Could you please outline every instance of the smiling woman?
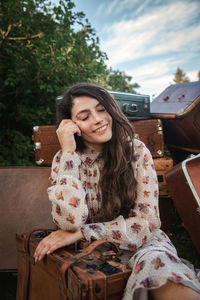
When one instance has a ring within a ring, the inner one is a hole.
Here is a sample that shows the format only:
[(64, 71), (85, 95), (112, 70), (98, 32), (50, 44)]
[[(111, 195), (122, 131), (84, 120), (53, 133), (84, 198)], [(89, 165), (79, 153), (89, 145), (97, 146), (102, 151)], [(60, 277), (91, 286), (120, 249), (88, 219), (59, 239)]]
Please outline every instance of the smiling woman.
[(48, 188), (48, 193), (52, 206), (52, 212), (53, 220), (60, 229), (45, 237), (38, 245), (35, 252), (35, 261), (39, 260), (59, 248), (73, 243), (82, 238), (86, 239), (89, 243), (93, 240), (103, 239), (116, 244), (124, 253), (130, 256), (129, 265), (132, 270), (125, 289), (123, 299), (133, 299), (142, 300), (150, 294), (154, 299), (165, 300), (182, 298), (185, 300), (200, 299), (200, 275), (181, 261), (174, 247), (166, 234), (160, 228), (160, 222), (158, 206), (158, 187), (157, 178), (151, 154), (142, 142), (134, 138), (133, 129), (127, 118), (122, 113), (113, 97), (105, 89), (93, 84), (82, 83), (74, 86), (66, 92), (58, 106), (57, 115), (58, 125), (57, 134), (62, 148), (55, 156), (52, 163), (52, 170), (51, 174), (52, 186)]

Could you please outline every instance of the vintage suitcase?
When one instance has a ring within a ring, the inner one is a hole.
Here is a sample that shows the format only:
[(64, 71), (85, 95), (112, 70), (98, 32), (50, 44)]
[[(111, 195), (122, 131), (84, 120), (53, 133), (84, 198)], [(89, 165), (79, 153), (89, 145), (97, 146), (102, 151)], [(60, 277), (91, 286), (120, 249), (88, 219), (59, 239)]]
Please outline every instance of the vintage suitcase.
[(130, 93), (117, 92), (113, 91), (109, 91), (115, 99), (120, 107), (120, 108), (129, 120), (147, 119), (150, 118), (150, 96), (146, 95), (141, 95)]
[(164, 158), (159, 158), (153, 159), (157, 175), (159, 187), (159, 196), (164, 198), (165, 196), (166, 198), (170, 197), (168, 187), (165, 176), (166, 172), (173, 168), (173, 159), (170, 157), (162, 157)]
[(17, 270), (16, 242), (15, 239), (15, 234), (32, 230), (32, 229), (40, 226), (46, 228), (56, 228), (51, 216), (51, 206), (46, 191), (50, 183), (48, 179), (50, 175), (50, 168), (42, 167), (0, 167), (0, 188), (1, 192), (0, 197), (0, 271)]
[(191, 158), (189, 158), (178, 164), (166, 173), (166, 180), (168, 184), (169, 190), (174, 202), (178, 212), (184, 224), (184, 226), (190, 235), (191, 238), (199, 253), (200, 253), (200, 153)]
[(44, 235), (44, 231), (40, 232), (35, 232), (31, 234), (27, 234), (17, 235), (18, 271), (17, 300), (71, 300), (75, 299), (88, 300), (106, 299), (113, 300), (121, 300), (126, 283), (131, 273), (131, 269), (126, 265), (132, 253), (122, 258), (115, 245), (104, 240), (95, 241), (81, 251), (79, 247), (76, 248), (77, 244), (62, 248), (57, 250), (53, 253), (45, 257), (42, 261), (35, 263), (33, 255), (38, 243)]
[[(117, 102), (120, 108), (129, 120), (149, 119), (150, 117), (150, 96), (148, 95), (129, 93), (112, 91), (108, 91), (114, 98)], [(58, 103), (62, 98), (62, 96), (58, 96), (56, 100), (57, 100)]]
[(135, 121), (131, 122), (135, 132), (135, 137), (139, 139), (143, 142), (144, 142), (147, 147), (150, 151), (153, 157), (153, 158), (162, 157), (164, 154), (164, 141), (162, 123), (160, 119), (152, 119), (148, 120), (143, 120)]
[(159, 96), (155, 98), (150, 107), (152, 117), (162, 119), (165, 142), (170, 148), (179, 149), (193, 153), (200, 153), (200, 82), (189, 82), (191, 83), (176, 84), (170, 86), (163, 91)]
[[(33, 126), (33, 134), (32, 138), (34, 142), (35, 160), (37, 165), (51, 165), (53, 158), (55, 154), (60, 148), (59, 142), (56, 133), (56, 126), (52, 125), (48, 126)], [(143, 141), (149, 149), (153, 157), (162, 157), (164, 153), (164, 141), (163, 134), (162, 123), (159, 119), (155, 120), (142, 120), (131, 122), (134, 128), (136, 133), (136, 137)]]

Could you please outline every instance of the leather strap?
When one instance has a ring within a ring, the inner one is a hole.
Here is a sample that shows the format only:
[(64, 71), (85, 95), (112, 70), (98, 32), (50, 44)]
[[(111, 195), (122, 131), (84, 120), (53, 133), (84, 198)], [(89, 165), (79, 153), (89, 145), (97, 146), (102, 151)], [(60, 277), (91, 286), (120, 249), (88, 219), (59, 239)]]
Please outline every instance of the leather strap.
[(97, 240), (93, 242), (90, 245), (80, 253), (72, 257), (69, 257), (67, 261), (66, 259), (65, 261), (61, 267), (59, 266), (58, 265), (58, 270), (60, 274), (60, 280), (61, 285), (60, 285), (62, 300), (67, 300), (68, 291), (67, 287), (66, 278), (66, 270), (81, 259), (82, 258), (92, 253), (95, 249), (101, 245), (106, 244), (110, 244), (115, 252), (116, 252), (117, 254), (118, 250), (117, 246), (113, 243), (106, 240)]
[(27, 262), (27, 275), (25, 283), (24, 291), (26, 291), (24, 296), (23, 299), (24, 300), (29, 300), (29, 292), (30, 274), (30, 263), (33, 264), (35, 264), (35, 260), (30, 258), (30, 243), (31, 235), (36, 232), (42, 231), (47, 233), (50, 232), (55, 231), (51, 229), (35, 229), (30, 232), (26, 234), (23, 235), (23, 238), (25, 238), (24, 249), (24, 254), (26, 258)]

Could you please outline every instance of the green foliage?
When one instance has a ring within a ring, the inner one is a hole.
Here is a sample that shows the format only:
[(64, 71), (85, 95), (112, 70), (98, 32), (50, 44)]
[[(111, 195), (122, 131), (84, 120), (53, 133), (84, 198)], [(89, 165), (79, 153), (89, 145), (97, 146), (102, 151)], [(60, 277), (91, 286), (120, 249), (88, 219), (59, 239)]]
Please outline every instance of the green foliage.
[(131, 83), (132, 79), (132, 77), (125, 74), (125, 73), (118, 70), (112, 70), (111, 68), (107, 71), (107, 75), (108, 76), (104, 77), (104, 82), (102, 82), (102, 86), (103, 84), (105, 88), (111, 89), (114, 91), (118, 91), (130, 93), (136, 93), (136, 90), (134, 89), (141, 87), (136, 83)]
[(27, 165), (34, 164), (33, 149), (33, 144), (31, 140), (33, 126), (54, 124), (56, 97), (64, 92), (70, 85), (83, 81), (95, 82), (113, 90), (132, 91), (135, 86), (130, 83), (131, 78), (118, 71), (108, 70), (105, 63), (107, 57), (105, 53), (100, 50), (98, 38), (82, 12), (73, 13), (74, 3), (70, 0), (60, 0), (58, 7), (45, 0), (2, 0), (0, 4), (0, 70), (1, 74), (0, 89), (0, 116), (1, 120), (0, 137), (1, 144), (0, 165)]
[(176, 84), (181, 83), (190, 82), (190, 80), (183, 71), (183, 70), (178, 67), (177, 68), (175, 75), (174, 73), (174, 78), (173, 80)]
[[(0, 109), (1, 127), (0, 131), (1, 141), (1, 152), (0, 161), (1, 165), (28, 165), (35, 162), (30, 154), (31, 149), (31, 143), (32, 127), (35, 125), (43, 125), (52, 124), (54, 120), (55, 108), (55, 98), (62, 93), (65, 88), (77, 82), (86, 80), (90, 77), (95, 79), (98, 74), (102, 74), (106, 69), (105, 63), (106, 57), (105, 53), (101, 52), (98, 45), (98, 41), (91, 26), (85, 20), (83, 24), (84, 13), (78, 13), (76, 14), (71, 11), (75, 4), (69, 0), (61, 1), (59, 7), (53, 7), (47, 2), (40, 0), (7, 0), (0, 3), (1, 14), (0, 29), (1, 27), (0, 54), (1, 61), (0, 66), (1, 75), (0, 94)], [(74, 30), (74, 24), (79, 24), (79, 31)]]

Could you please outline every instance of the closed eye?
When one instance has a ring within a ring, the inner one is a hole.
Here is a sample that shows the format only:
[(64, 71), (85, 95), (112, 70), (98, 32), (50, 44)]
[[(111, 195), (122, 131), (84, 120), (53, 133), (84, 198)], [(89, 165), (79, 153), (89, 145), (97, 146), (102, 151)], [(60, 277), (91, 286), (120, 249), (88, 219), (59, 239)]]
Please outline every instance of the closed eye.
[(101, 109), (96, 110), (99, 112), (104, 112), (105, 110), (105, 108), (101, 108)]
[(83, 121), (87, 120), (89, 116), (84, 116), (86, 117), (81, 118), (81, 121)]
[(104, 112), (105, 110), (104, 106), (103, 106), (100, 104), (99, 103), (96, 107), (96, 111), (99, 112)]

